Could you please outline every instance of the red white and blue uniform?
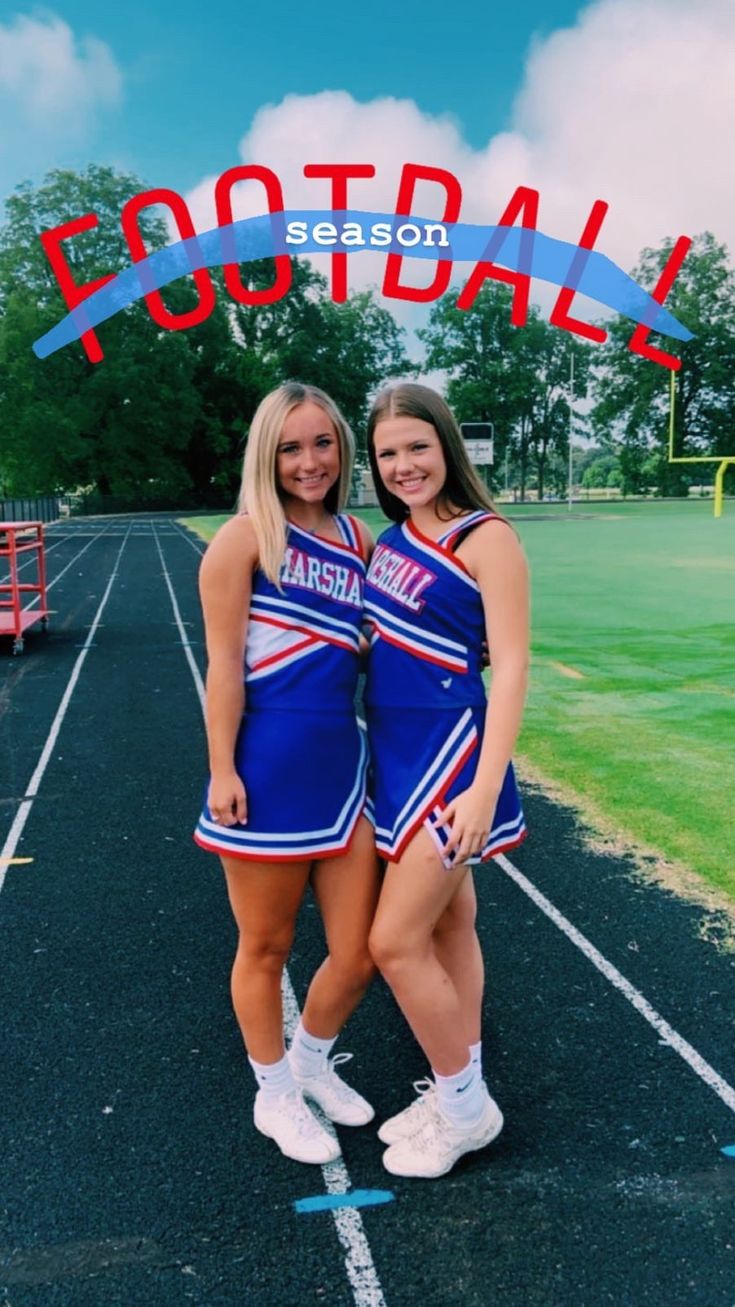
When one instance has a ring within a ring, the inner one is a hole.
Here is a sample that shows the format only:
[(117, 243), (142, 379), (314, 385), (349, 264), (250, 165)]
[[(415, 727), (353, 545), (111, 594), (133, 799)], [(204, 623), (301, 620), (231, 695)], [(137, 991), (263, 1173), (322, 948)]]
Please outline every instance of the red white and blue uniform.
[[(497, 515), (483, 509), (458, 518), (436, 542), (422, 534), (410, 519), (383, 531), (374, 550), (365, 586), (365, 612), (371, 646), (365, 699), (373, 774), (377, 847), (388, 860), (397, 862), (417, 830), (425, 825), (441, 857), (450, 831), (436, 820), (444, 807), (474, 779), (485, 724), (486, 696), (482, 675), (482, 646), (485, 635), (485, 616), (480, 588), (453, 550), (470, 531), (485, 521), (497, 520), (499, 530), (509, 529)], [(485, 860), (520, 843), (527, 832), (512, 767), (508, 765), (486, 845), (473, 862)]]
[(245, 786), (248, 807), (247, 824), (226, 827), (213, 822), (206, 802), (193, 838), (204, 848), (228, 856), (261, 861), (289, 861), (336, 856), (346, 850), (366, 804), (367, 745), (357, 723), (354, 701), (359, 667), (359, 645), (366, 566), (354, 520), (343, 514), (335, 518), (342, 544), (288, 524), (286, 549), (280, 575), (281, 591), (258, 569), (254, 574), (246, 643), (245, 670), (245, 711), (235, 746), (235, 767)]

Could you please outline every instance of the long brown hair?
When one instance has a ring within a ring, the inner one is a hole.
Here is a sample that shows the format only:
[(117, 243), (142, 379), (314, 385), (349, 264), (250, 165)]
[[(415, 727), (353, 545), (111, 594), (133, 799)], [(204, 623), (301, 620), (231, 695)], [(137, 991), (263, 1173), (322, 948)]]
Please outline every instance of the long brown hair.
[(368, 419), (367, 438), (369, 458), (379, 502), (385, 514), (395, 522), (401, 522), (409, 516), (409, 509), (399, 498), (388, 491), (381, 478), (374, 449), (375, 428), (381, 420), (391, 417), (413, 417), (431, 424), (438, 435), (446, 465), (446, 478), (441, 494), (441, 505), (447, 509), (451, 518), (452, 510), (471, 511), (477, 509), (496, 511), (490, 494), (479, 478), (469, 459), (463, 438), (453, 414), (442, 397), (428, 386), (406, 382), (387, 387), (376, 396)]

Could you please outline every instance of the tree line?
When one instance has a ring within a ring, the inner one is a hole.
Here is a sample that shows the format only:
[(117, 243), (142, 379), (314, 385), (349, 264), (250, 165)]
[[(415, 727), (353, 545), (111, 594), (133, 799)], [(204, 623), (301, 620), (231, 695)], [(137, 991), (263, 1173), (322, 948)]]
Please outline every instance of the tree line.
[[(78, 342), (41, 361), (32, 353), (31, 344), (67, 312), (37, 234), (93, 210), (100, 226), (75, 238), (66, 249), (79, 283), (123, 270), (131, 259), (118, 222), (123, 203), (144, 188), (138, 178), (95, 165), (83, 173), (53, 171), (39, 187), (20, 185), (6, 203), (7, 220), (0, 230), (0, 496), (79, 491), (136, 503), (231, 505), (249, 422), (261, 397), (286, 377), (308, 380), (333, 394), (361, 441), (371, 395), (386, 378), (438, 372), (445, 378), (445, 394), (460, 420), (492, 422), (495, 441), (494, 489), (510, 487), (523, 499), (530, 488), (540, 497), (566, 490), (570, 432), (579, 441), (574, 453), (575, 480), (585, 485), (618, 485), (623, 493), (680, 494), (703, 475), (693, 466), (668, 463), (669, 372), (627, 350), (629, 324), (620, 318), (604, 323), (610, 336), (605, 346), (591, 346), (548, 324), (534, 307), (522, 329), (510, 323), (510, 287), (488, 281), (469, 311), (455, 308), (456, 290), (433, 304), (426, 326), (417, 332), (426, 354), (420, 362), (407, 355), (405, 334), (372, 290), (353, 293), (343, 305), (332, 302), (325, 278), (305, 260), (294, 259), (290, 293), (274, 304), (235, 304), (225, 292), (221, 270), (211, 270), (218, 291), (216, 308), (206, 321), (186, 331), (161, 331), (140, 302), (103, 324), (104, 364), (90, 364)], [(696, 238), (666, 304), (694, 332), (694, 340), (676, 346), (682, 360), (676, 409), (676, 450), (685, 453), (735, 454), (735, 280), (725, 248), (708, 232)], [(653, 285), (672, 247), (667, 243), (644, 251), (632, 275), (643, 285)], [(163, 294), (169, 311), (180, 314), (194, 307), (195, 289), (184, 280), (168, 286)], [(168, 244), (167, 228), (158, 217), (143, 213), (139, 225), (149, 252)], [(273, 281), (273, 260), (261, 260), (242, 269), (251, 289), (265, 288)], [(575, 409), (570, 422), (570, 373), (573, 366)]]

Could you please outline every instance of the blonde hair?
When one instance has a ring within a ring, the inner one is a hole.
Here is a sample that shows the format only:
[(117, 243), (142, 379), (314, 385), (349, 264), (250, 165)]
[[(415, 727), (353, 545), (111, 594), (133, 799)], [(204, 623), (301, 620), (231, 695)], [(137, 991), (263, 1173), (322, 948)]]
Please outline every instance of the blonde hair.
[(338, 439), (340, 458), (340, 476), (327, 493), (324, 504), (331, 513), (338, 513), (344, 508), (349, 495), (355, 447), (352, 431), (337, 406), (326, 393), (317, 387), (289, 380), (267, 395), (258, 406), (250, 427), (244, 459), (238, 509), (250, 515), (258, 544), (260, 569), (280, 589), (280, 572), (286, 548), (287, 524), (277, 478), (277, 449), (285, 421), (291, 412), (305, 402), (312, 402), (322, 409), (334, 425)]

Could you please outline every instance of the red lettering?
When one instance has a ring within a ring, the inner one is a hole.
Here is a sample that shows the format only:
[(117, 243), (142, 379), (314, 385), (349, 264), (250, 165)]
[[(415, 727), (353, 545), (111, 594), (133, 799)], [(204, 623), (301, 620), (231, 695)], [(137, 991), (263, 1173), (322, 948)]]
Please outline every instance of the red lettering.
[[(281, 184), (276, 174), (266, 167), (254, 164), (233, 167), (220, 176), (215, 186), (215, 201), (218, 226), (227, 226), (233, 222), (231, 191), (236, 183), (246, 180), (256, 180), (262, 182), (266, 191), (269, 213), (283, 212), (284, 206)], [(278, 301), (289, 291), (292, 281), (292, 272), (290, 256), (284, 254), (275, 257), (276, 278), (272, 286), (255, 290), (245, 286), (242, 281), (237, 263), (224, 264), (225, 283), (229, 293), (237, 302), (249, 305), (268, 304)]]
[[(397, 215), (410, 215), (416, 181), (420, 179), (437, 183), (445, 188), (446, 197), (442, 221), (452, 223), (458, 220), (462, 198), (461, 186), (453, 174), (443, 169), (407, 163), (403, 166), (395, 211)], [(417, 302), (431, 302), (445, 292), (448, 286), (453, 265), (451, 260), (438, 260), (434, 279), (430, 285), (424, 288), (400, 286), (400, 274), (404, 255), (391, 252), (387, 257), (382, 293), (388, 297)]]
[[(478, 263), (457, 301), (457, 308), (469, 309), (485, 279), (492, 278), (515, 286), (511, 312), (511, 322), (516, 326), (524, 326), (527, 320), (530, 289), (530, 274), (523, 272), (518, 272), (497, 267), (492, 261), (506, 241), (506, 233), (498, 229), (488, 243), (483, 261)], [(523, 214), (522, 227), (531, 231), (536, 231), (539, 193), (526, 187), (518, 187), (498, 223), (499, 228), (512, 227), (519, 212)], [(531, 249), (526, 238), (522, 238), (521, 251), (521, 263), (529, 263)]]
[[(69, 309), (74, 309), (98, 289), (114, 278), (114, 274), (105, 275), (81, 286), (75, 284), (65, 257), (60, 248), (61, 242), (85, 231), (90, 230), (99, 225), (99, 220), (93, 212), (39, 234), (40, 239), (67, 305)], [(97, 363), (103, 360), (104, 355), (95, 332), (90, 330), (82, 334), (81, 341), (90, 362)]]
[[(655, 288), (649, 293), (658, 304), (663, 304), (691, 245), (691, 238), (680, 236), (677, 241), (661, 273)], [(646, 343), (652, 328), (640, 323), (635, 329), (627, 346), (631, 351), (674, 371), (681, 369), (681, 359)]]
[[(347, 207), (347, 180), (353, 178), (372, 178), (375, 174), (375, 166), (356, 164), (324, 164), (320, 165), (305, 165), (303, 174), (308, 178), (326, 178), (332, 180), (332, 201), (331, 206), (333, 211), (344, 211)], [(345, 302), (347, 295), (347, 254), (334, 252), (331, 257), (332, 275), (332, 298), (334, 302)]]
[[(197, 237), (186, 202), (174, 191), (163, 187), (138, 194), (126, 202), (121, 215), (121, 223), (134, 263), (146, 258), (148, 253), (138, 226), (137, 218), (140, 211), (155, 204), (164, 204), (172, 211), (181, 239)], [(206, 320), (215, 306), (216, 296), (211, 277), (206, 267), (192, 272), (199, 296), (199, 302), (195, 309), (179, 314), (173, 314), (166, 308), (159, 291), (150, 291), (144, 296), (151, 317), (159, 326), (171, 330), (184, 330), (195, 326)]]
[(607, 331), (568, 315), (576, 292), (576, 288), (589, 256), (581, 251), (592, 251), (609, 206), (604, 201), (596, 200), (593, 206), (579, 242), (579, 247), (575, 253), (567, 275), (571, 284), (562, 288), (552, 309), (549, 320), (551, 324), (587, 339), (602, 343), (607, 339)]

